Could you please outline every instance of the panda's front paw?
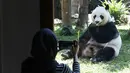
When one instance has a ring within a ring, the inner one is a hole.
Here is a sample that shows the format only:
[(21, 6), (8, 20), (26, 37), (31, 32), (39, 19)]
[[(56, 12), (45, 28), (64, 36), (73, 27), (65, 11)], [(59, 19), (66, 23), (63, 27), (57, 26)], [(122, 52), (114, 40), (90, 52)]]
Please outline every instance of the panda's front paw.
[(91, 60), (90, 61), (93, 63), (99, 62), (103, 61), (103, 58), (97, 57), (98, 58), (94, 57), (89, 59)]
[(94, 63), (96, 62), (96, 58), (90, 58), (90, 61)]
[(67, 51), (63, 53), (60, 55), (64, 58), (61, 58), (64, 60), (72, 58), (73, 56), (71, 52), (72, 51)]

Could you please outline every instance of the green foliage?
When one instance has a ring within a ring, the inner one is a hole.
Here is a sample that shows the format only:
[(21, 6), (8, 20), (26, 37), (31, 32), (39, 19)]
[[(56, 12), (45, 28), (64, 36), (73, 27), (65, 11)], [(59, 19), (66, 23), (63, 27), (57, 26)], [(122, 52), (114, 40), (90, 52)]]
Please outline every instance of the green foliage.
[(118, 3), (117, 0), (111, 0), (111, 2), (110, 2), (106, 0), (104, 1), (106, 2), (102, 2), (104, 7), (105, 5), (103, 4), (108, 4), (109, 6), (109, 11), (112, 16), (114, 16), (116, 24), (127, 23), (127, 21), (126, 17), (125, 17), (128, 12), (128, 7), (125, 6), (125, 4), (123, 4), (122, 0), (120, 0)]
[(73, 24), (72, 23), (72, 28), (67, 28), (65, 27), (64, 29), (62, 25), (55, 25), (55, 30), (54, 28), (55, 33), (59, 36), (77, 36), (77, 39), (74, 40), (78, 40), (78, 39), (80, 35), (80, 34), (84, 33), (79, 31), (83, 31), (83, 29), (78, 29), (74, 27), (77, 27)]

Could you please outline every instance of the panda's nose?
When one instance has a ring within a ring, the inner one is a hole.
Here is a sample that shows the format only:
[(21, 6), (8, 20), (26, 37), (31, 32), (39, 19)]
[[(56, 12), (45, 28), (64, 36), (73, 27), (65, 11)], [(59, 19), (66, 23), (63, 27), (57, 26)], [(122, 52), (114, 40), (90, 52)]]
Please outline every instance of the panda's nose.
[(99, 21), (94, 21), (97, 23), (95, 24), (99, 23)]

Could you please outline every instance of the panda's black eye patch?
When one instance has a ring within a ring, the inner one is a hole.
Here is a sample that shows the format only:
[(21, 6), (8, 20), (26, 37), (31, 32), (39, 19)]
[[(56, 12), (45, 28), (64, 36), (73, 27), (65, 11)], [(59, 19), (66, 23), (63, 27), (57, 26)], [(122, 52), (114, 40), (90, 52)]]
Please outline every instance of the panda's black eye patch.
[(101, 19), (104, 19), (104, 16), (100, 15)]
[(95, 20), (96, 16), (95, 14), (93, 18), (94, 18)]

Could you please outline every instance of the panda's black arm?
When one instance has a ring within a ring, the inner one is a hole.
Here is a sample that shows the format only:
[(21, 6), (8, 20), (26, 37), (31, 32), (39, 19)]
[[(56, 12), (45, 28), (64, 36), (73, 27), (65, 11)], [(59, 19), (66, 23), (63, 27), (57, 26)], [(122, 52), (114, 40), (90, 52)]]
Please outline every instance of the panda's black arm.
[[(114, 23), (112, 22), (109, 23), (108, 28), (104, 29), (104, 34), (109, 40), (111, 40), (115, 38), (119, 35), (119, 33)], [(107, 29), (107, 30), (106, 29)], [(106, 30), (106, 31), (105, 30)]]
[[(113, 22), (110, 22), (105, 25), (106, 26), (94, 27), (90, 28), (89, 31), (95, 40), (100, 43), (104, 43), (108, 42), (113, 39), (117, 37), (118, 37), (119, 34), (117, 29)], [(96, 30), (98, 27), (99, 31)]]
[(91, 37), (90, 33), (89, 32), (89, 26), (88, 28), (79, 38), (79, 42), (83, 42), (81, 43), (85, 42), (84, 43), (88, 42)]

